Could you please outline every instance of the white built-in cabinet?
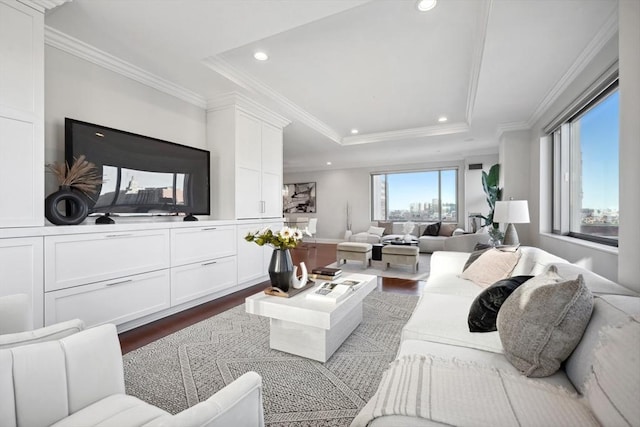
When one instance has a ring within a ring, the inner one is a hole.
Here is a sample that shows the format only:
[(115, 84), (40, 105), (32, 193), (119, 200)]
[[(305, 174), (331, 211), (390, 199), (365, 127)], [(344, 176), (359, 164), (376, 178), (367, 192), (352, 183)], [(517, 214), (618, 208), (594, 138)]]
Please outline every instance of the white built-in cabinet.
[(2, 184), (0, 192), (0, 227), (43, 226), (44, 173), (44, 14), (15, 0), (0, 0), (0, 153), (0, 180)]
[(212, 153), (212, 215), (217, 218), (248, 219), (282, 218), (283, 128), (290, 122), (235, 93), (230, 100), (226, 98), (220, 105), (209, 109), (207, 115), (207, 134), (208, 146)]
[(0, 239), (0, 296), (16, 294), (29, 294), (31, 301), (34, 327), (43, 327), (43, 237), (23, 237), (21, 238), (8, 238)]
[[(209, 221), (202, 224), (175, 224), (147, 229), (129, 229), (104, 232), (94, 232), (101, 227), (90, 226), (91, 232), (79, 232), (83, 226), (69, 228), (74, 232), (66, 234), (52, 234), (40, 238), (40, 272), (44, 271), (44, 324), (48, 325), (75, 318), (81, 318), (88, 327), (113, 322), (123, 331), (250, 286), (267, 278), (266, 268), (256, 274), (253, 281), (238, 282), (239, 269), (237, 241), (238, 231), (235, 221), (228, 223)], [(29, 239), (0, 239), (12, 245), (12, 250), (26, 262), (27, 256), (16, 253), (18, 244), (26, 244)], [(44, 251), (44, 269), (41, 261)], [(265, 262), (261, 256), (260, 265)]]
[(171, 239), (172, 244), (171, 259), (171, 305), (175, 306), (218, 292), (223, 292), (234, 287), (237, 283), (236, 243), (235, 239), (236, 231), (236, 226), (206, 226), (204, 227), (172, 230)]
[(45, 236), (45, 324), (51, 324), (76, 318), (82, 319), (88, 327), (106, 323), (121, 324), (170, 307), (170, 252), (169, 229)]

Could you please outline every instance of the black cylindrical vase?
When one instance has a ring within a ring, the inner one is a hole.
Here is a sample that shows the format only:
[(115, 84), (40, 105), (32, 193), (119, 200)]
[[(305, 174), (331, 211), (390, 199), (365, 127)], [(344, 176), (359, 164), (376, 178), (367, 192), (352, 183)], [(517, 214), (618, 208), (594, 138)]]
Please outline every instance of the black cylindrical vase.
[(272, 287), (278, 288), (287, 293), (289, 289), (293, 275), (293, 263), (289, 249), (274, 249), (268, 270)]
[[(52, 223), (56, 225), (75, 225), (80, 223), (87, 217), (89, 209), (87, 199), (82, 193), (68, 186), (60, 186), (59, 190), (49, 195), (45, 200), (45, 217)], [(65, 209), (66, 213), (61, 210), (58, 206), (63, 202), (66, 204)]]

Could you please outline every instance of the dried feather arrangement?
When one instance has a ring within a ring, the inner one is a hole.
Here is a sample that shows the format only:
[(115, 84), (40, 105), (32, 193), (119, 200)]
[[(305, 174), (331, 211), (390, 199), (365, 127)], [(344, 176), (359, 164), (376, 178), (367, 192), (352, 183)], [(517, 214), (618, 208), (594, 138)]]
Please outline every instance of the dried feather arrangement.
[(60, 186), (68, 186), (76, 189), (82, 192), (88, 197), (94, 194), (98, 185), (103, 182), (101, 177), (96, 170), (95, 164), (87, 161), (85, 156), (81, 154), (78, 158), (74, 158), (74, 163), (70, 168), (67, 162), (61, 163), (56, 162), (45, 166), (54, 173)]

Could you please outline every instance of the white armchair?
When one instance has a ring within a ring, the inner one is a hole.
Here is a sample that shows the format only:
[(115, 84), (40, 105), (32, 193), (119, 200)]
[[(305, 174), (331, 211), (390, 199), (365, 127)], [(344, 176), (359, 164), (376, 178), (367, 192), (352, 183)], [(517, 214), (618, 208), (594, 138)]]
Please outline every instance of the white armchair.
[(33, 330), (32, 312), (30, 300), (29, 296), (25, 294), (17, 294), (0, 297), (0, 349), (9, 348), (18, 346), (59, 339), (78, 332), (84, 329), (84, 324), (80, 319), (75, 319), (59, 323), (49, 326)]
[(53, 426), (57, 427), (86, 426), (181, 426), (218, 426), (251, 427), (264, 425), (260, 376), (253, 372), (248, 372), (205, 401), (174, 415), (125, 393), (122, 356), (115, 326), (108, 324), (80, 332), (58, 340), (0, 350), (0, 426)]

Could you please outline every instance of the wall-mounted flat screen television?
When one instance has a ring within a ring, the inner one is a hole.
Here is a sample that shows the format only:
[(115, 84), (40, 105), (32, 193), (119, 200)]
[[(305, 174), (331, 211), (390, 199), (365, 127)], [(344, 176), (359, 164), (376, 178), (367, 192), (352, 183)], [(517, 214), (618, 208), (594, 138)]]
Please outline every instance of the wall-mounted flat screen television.
[(210, 155), (208, 151), (103, 126), (65, 118), (65, 159), (70, 166), (79, 155), (85, 155), (87, 160), (95, 164), (98, 172), (102, 175), (102, 183), (90, 198), (89, 207), (92, 214), (106, 213), (124, 215), (155, 215), (183, 213), (201, 215), (209, 215), (210, 211), (209, 177), (210, 167)]

